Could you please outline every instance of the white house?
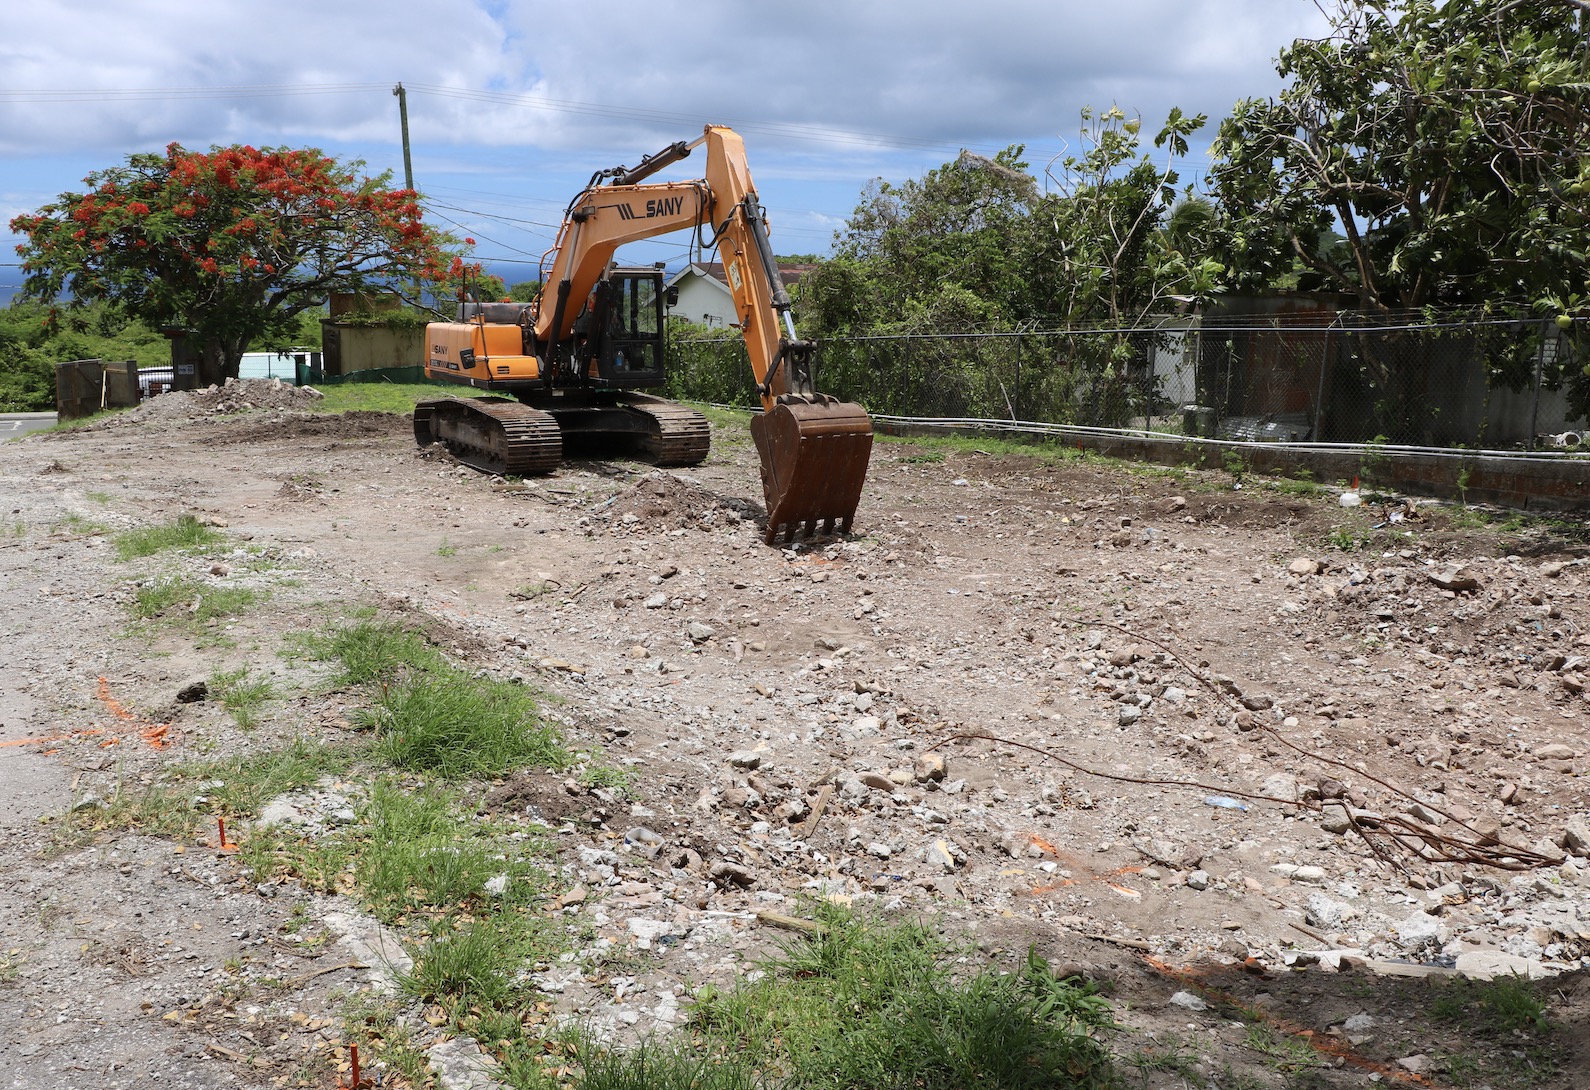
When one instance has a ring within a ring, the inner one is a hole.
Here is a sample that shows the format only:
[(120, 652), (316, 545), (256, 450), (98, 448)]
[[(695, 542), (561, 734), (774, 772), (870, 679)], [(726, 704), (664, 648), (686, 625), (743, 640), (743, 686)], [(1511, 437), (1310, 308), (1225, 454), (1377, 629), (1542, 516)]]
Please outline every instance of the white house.
[[(738, 324), (731, 294), (721, 262), (692, 263), (669, 279), (664, 286), (678, 289), (678, 300), (669, 310), (670, 316), (708, 327), (724, 327)], [(788, 288), (814, 267), (808, 264), (781, 264), (779, 274)]]

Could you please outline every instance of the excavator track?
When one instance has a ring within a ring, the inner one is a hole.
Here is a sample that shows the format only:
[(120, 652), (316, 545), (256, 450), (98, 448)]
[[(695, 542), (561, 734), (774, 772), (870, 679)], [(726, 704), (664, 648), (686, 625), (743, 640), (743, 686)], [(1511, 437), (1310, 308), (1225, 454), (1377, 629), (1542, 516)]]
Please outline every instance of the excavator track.
[(681, 405), (643, 395), (631, 395), (624, 400), (632, 411), (650, 418), (654, 427), (641, 443), (647, 460), (660, 467), (693, 466), (705, 460), (710, 448), (710, 427), (705, 417), (700, 413)]
[(513, 400), (498, 398), (446, 398), (417, 403), (414, 414), (414, 430), (417, 443), (422, 446), (441, 441), (458, 461), (479, 470), (498, 475), (526, 476), (555, 470), (562, 460), (562, 440), (558, 425), (553, 415)]

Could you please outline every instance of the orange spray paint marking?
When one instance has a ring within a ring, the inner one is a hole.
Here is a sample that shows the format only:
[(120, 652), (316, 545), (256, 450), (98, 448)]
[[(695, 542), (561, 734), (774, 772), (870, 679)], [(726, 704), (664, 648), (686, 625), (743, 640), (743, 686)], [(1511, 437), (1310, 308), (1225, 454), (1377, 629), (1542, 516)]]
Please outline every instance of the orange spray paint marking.
[(98, 699), (117, 720), (139, 728), (140, 738), (152, 748), (160, 749), (169, 744), (170, 724), (150, 724), (141, 720), (117, 700), (111, 693), (107, 679), (101, 675), (98, 679)]

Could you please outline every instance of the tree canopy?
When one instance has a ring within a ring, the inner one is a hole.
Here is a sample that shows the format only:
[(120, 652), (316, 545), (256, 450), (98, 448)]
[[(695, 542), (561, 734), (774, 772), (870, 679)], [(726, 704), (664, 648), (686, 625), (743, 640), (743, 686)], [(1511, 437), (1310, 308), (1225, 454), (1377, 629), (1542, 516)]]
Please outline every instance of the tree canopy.
[(817, 332), (856, 331), (913, 333), (994, 331), (1136, 321), (1155, 307), (1173, 306), (1168, 296), (1214, 291), (1218, 266), (1168, 245), (1161, 221), (1178, 197), (1177, 162), (1188, 153), (1187, 140), (1205, 121), (1174, 110), (1153, 143), (1167, 153), (1162, 164), (1140, 150), (1140, 123), (1114, 107), (1101, 112), (1082, 111), (1081, 152), (1049, 167), (1042, 187), (1017, 144), (990, 158), (969, 152), (913, 181), (874, 180), (836, 240), (835, 257), (800, 280), (803, 313)]
[(124, 164), (89, 175), (84, 192), (69, 192), (34, 213), (14, 217), (10, 228), (25, 239), (18, 247), (25, 276), (24, 297), (52, 303), (65, 294), (76, 303), (107, 301), (151, 327), (191, 330), (202, 352), (201, 380), (209, 382), (236, 375), (241, 357), (251, 344), (290, 332), (299, 313), (324, 303), (329, 293), (460, 277), (464, 266), (449, 236), (425, 225), (415, 192), (387, 188), (389, 174), (364, 178), (360, 161), (343, 164), (314, 149), (218, 147), (201, 154), (172, 143), (163, 154), (134, 154)]
[[(1356, 295), (1365, 308), (1383, 312), (1441, 306), (1573, 308), (1585, 303), (1585, 194), (1590, 191), (1590, 70), (1582, 5), (1573, 0), (1519, 0), (1498, 4), (1441, 3), (1431, 0), (1336, 0), (1329, 37), (1297, 41), (1279, 55), (1277, 70), (1292, 82), (1276, 99), (1242, 101), (1221, 128), (1213, 150), (1212, 188), (1228, 223), (1228, 263), (1239, 287), (1271, 284), (1295, 263), (1309, 271), (1320, 288)], [(1345, 236), (1339, 245), (1320, 245), (1333, 228)]]

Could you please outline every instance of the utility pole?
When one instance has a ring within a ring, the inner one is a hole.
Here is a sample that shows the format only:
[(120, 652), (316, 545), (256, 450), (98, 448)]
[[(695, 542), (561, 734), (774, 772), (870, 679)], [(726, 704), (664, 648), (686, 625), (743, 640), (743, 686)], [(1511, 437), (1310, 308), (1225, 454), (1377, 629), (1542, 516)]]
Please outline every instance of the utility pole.
[(400, 81), (391, 93), (398, 98), (399, 102), (404, 169), (405, 189), (414, 190), (414, 183), (410, 147), (406, 92)]

